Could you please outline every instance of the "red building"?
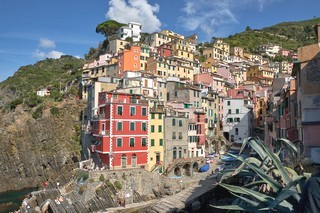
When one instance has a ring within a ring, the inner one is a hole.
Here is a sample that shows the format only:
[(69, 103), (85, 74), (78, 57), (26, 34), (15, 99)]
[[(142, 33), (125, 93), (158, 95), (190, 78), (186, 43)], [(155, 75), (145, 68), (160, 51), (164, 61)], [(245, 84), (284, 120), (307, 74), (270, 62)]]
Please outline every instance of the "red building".
[(196, 120), (197, 130), (197, 135), (198, 139), (197, 146), (201, 146), (199, 148), (204, 145), (205, 145), (206, 138), (205, 137), (205, 112), (201, 111), (194, 111), (194, 112), (196, 116), (197, 122)]
[(99, 114), (96, 119), (92, 121), (92, 133), (96, 143), (95, 151), (98, 153), (103, 164), (107, 165), (111, 169), (143, 167), (147, 164), (148, 156), (148, 119), (149, 109), (148, 102), (144, 100), (141, 100), (141, 95), (110, 92), (101, 92), (99, 95), (98, 105), (99, 109)]
[(172, 51), (173, 53), (172, 49), (172, 45), (170, 44), (163, 44), (159, 46), (158, 45), (157, 50), (158, 54), (162, 57), (166, 57), (173, 56)]

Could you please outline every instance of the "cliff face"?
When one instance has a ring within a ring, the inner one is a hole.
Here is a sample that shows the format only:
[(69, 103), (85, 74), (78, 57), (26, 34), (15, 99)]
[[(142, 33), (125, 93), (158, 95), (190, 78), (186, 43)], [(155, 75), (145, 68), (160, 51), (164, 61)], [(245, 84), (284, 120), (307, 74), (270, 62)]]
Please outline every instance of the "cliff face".
[(1, 121), (0, 124), (0, 149), (1, 153), (0, 158), (0, 193), (11, 190), (18, 190), (31, 187), (41, 187), (44, 180), (54, 184), (58, 179), (62, 184), (68, 181), (72, 176), (72, 172), (80, 158), (80, 152), (81, 148), (80, 139), (80, 115), (83, 108), (83, 104), (73, 100), (64, 101), (55, 106), (60, 112), (52, 114), (48, 105), (44, 107), (42, 116), (35, 120), (29, 112), (20, 107), (16, 107), (15, 111), (5, 112), (0, 112)]

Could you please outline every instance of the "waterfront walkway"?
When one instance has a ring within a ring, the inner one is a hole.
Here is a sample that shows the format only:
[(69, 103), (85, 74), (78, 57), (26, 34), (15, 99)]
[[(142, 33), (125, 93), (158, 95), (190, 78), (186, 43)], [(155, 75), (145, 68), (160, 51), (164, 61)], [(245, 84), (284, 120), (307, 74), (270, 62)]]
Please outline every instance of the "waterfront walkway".
[(167, 196), (160, 199), (151, 200), (146, 202), (128, 204), (126, 207), (120, 207), (110, 208), (103, 212), (112, 213), (128, 213), (136, 211), (140, 209), (148, 208), (148, 212), (153, 212), (164, 213), (173, 212), (179, 209), (183, 209), (187, 206), (192, 204), (198, 197), (206, 193), (211, 190), (215, 187), (216, 179), (208, 176), (210, 176), (211, 172), (214, 168), (214, 164), (211, 164), (209, 172), (203, 173), (195, 173), (192, 178), (182, 178), (181, 181), (186, 183), (190, 186), (176, 194), (171, 196)]

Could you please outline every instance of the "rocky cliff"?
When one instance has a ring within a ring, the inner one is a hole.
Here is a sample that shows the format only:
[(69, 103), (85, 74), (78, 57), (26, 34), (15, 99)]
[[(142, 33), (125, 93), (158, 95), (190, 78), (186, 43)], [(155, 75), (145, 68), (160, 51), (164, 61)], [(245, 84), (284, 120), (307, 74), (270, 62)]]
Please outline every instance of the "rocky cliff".
[[(1, 120), (0, 125), (0, 149), (1, 153), (0, 158), (0, 192), (12, 190), (18, 190), (31, 187), (40, 187), (45, 180), (52, 183), (59, 179), (62, 184), (70, 180), (72, 176), (72, 172), (80, 158), (80, 152), (81, 148), (80, 139), (80, 114), (84, 104), (73, 99), (55, 103), (49, 102), (43, 104), (42, 113), (35, 119), (30, 111), (20, 106), (13, 111), (8, 111), (2, 110), (0, 113)], [(50, 109), (55, 108), (54, 112)]]

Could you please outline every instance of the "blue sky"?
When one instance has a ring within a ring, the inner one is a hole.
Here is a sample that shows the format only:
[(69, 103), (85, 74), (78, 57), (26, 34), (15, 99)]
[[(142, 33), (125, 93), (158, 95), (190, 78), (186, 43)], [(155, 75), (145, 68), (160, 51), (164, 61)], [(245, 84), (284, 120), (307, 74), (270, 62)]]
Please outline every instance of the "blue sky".
[(63, 54), (83, 57), (90, 47), (95, 47), (105, 38), (95, 32), (96, 25), (108, 19), (114, 19), (120, 22), (137, 21), (142, 22), (144, 32), (150, 33), (166, 29), (185, 35), (198, 34), (199, 41), (209, 41), (211, 37), (225, 37), (245, 30), (246, 26), (258, 29), (286, 21), (296, 21), (310, 19), (314, 17), (319, 17), (320, 5), (318, 0), (198, 0), (81, 0), (74, 1), (64, 0), (46, 1), (42, 0), (12, 0), (1, 2), (0, 11), (0, 82), (10, 76), (22, 66), (34, 63), (45, 58), (56, 58)]

